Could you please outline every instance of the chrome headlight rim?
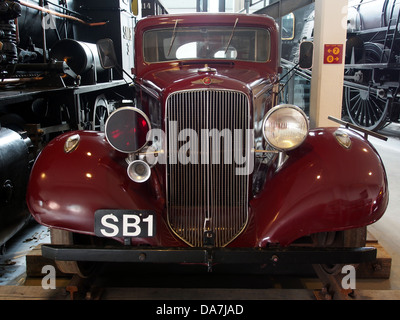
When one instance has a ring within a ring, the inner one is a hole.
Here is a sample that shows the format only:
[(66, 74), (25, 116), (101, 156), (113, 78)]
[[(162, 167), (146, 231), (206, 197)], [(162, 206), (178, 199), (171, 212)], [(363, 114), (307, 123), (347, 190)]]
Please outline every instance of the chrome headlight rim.
[[(280, 104), (270, 109), (264, 117), (262, 124), (262, 132), (264, 140), (272, 147), (277, 150), (283, 152), (293, 150), (299, 147), (306, 139), (308, 135), (310, 129), (309, 126), (309, 122), (307, 117), (303, 110), (297, 106), (292, 104)], [(304, 124), (306, 127), (305, 133), (302, 139), (296, 144), (290, 147), (281, 147), (276, 145), (275, 143), (271, 142), (271, 139), (267, 136), (265, 128), (266, 123), (270, 118), (275, 113), (287, 108), (292, 109), (299, 113), (302, 117), (304, 121)]]
[(151, 129), (151, 124), (149, 119), (145, 112), (144, 112), (140, 109), (134, 106), (124, 106), (113, 111), (107, 119), (105, 125), (105, 129), (104, 131), (107, 142), (116, 150), (123, 153), (129, 154), (136, 153), (143, 149), (144, 147), (148, 145), (149, 141), (146, 140), (142, 145), (134, 149), (125, 150), (121, 148), (116, 147), (111, 141), (112, 141), (109, 137), (109, 132), (108, 128), (110, 123), (113, 119), (117, 113), (122, 112), (128, 110), (136, 112), (143, 117), (146, 122), (148, 127), (146, 135)]

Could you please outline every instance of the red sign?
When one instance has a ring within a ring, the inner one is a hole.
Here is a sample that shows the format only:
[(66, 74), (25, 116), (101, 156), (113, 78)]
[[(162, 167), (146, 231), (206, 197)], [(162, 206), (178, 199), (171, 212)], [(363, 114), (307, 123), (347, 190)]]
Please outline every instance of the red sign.
[(343, 60), (343, 44), (325, 44), (324, 47), (324, 64), (342, 64)]

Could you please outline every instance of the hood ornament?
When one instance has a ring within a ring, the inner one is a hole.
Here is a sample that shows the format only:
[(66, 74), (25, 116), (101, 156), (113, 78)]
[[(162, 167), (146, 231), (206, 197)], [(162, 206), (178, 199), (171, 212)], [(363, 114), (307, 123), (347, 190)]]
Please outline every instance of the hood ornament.
[(209, 67), (207, 63), (206, 65), (205, 63), (204, 68), (198, 69), (199, 74), (201, 72), (214, 72), (218, 71), (214, 68)]
[[(212, 77), (208, 75), (203, 78), (198, 80), (192, 81), (192, 84), (200, 84), (207, 85), (214, 84), (218, 84), (223, 82), (223, 80), (212, 78)], [(205, 64), (204, 68), (198, 69), (198, 73), (216, 73), (217, 70), (214, 68), (209, 67), (208, 64)]]

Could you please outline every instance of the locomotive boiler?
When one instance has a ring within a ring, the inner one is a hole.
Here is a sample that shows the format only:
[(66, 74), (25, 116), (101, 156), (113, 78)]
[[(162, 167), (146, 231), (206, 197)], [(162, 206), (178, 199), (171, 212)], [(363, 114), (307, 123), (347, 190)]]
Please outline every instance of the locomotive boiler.
[[(400, 56), (400, 34), (399, 29), (400, 1), (394, 0), (350, 0), (348, 10), (348, 21), (345, 63), (343, 102), (343, 116), (356, 125), (366, 129), (376, 131), (393, 122), (399, 122), (400, 112), (399, 96)], [(282, 20), (287, 23), (282, 43), (282, 57), (296, 64), (298, 60), (298, 44), (304, 40), (313, 40), (314, 13), (314, 7), (311, 5), (295, 11)], [(304, 81), (299, 85), (304, 87)], [(304, 88), (300, 91), (305, 92)]]

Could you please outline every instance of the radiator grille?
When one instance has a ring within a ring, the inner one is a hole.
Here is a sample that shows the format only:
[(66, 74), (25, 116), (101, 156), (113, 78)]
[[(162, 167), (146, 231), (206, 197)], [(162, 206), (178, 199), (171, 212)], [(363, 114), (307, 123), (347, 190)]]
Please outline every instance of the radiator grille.
[(248, 175), (239, 175), (236, 170), (245, 166), (243, 162), (244, 157), (248, 155), (249, 145), (246, 130), (249, 126), (249, 111), (248, 100), (244, 93), (219, 90), (195, 90), (173, 93), (167, 99), (166, 113), (167, 119), (167, 182), (168, 222), (174, 233), (188, 244), (197, 247), (211, 242), (213, 246), (224, 246), (237, 237), (246, 225), (248, 216)]

